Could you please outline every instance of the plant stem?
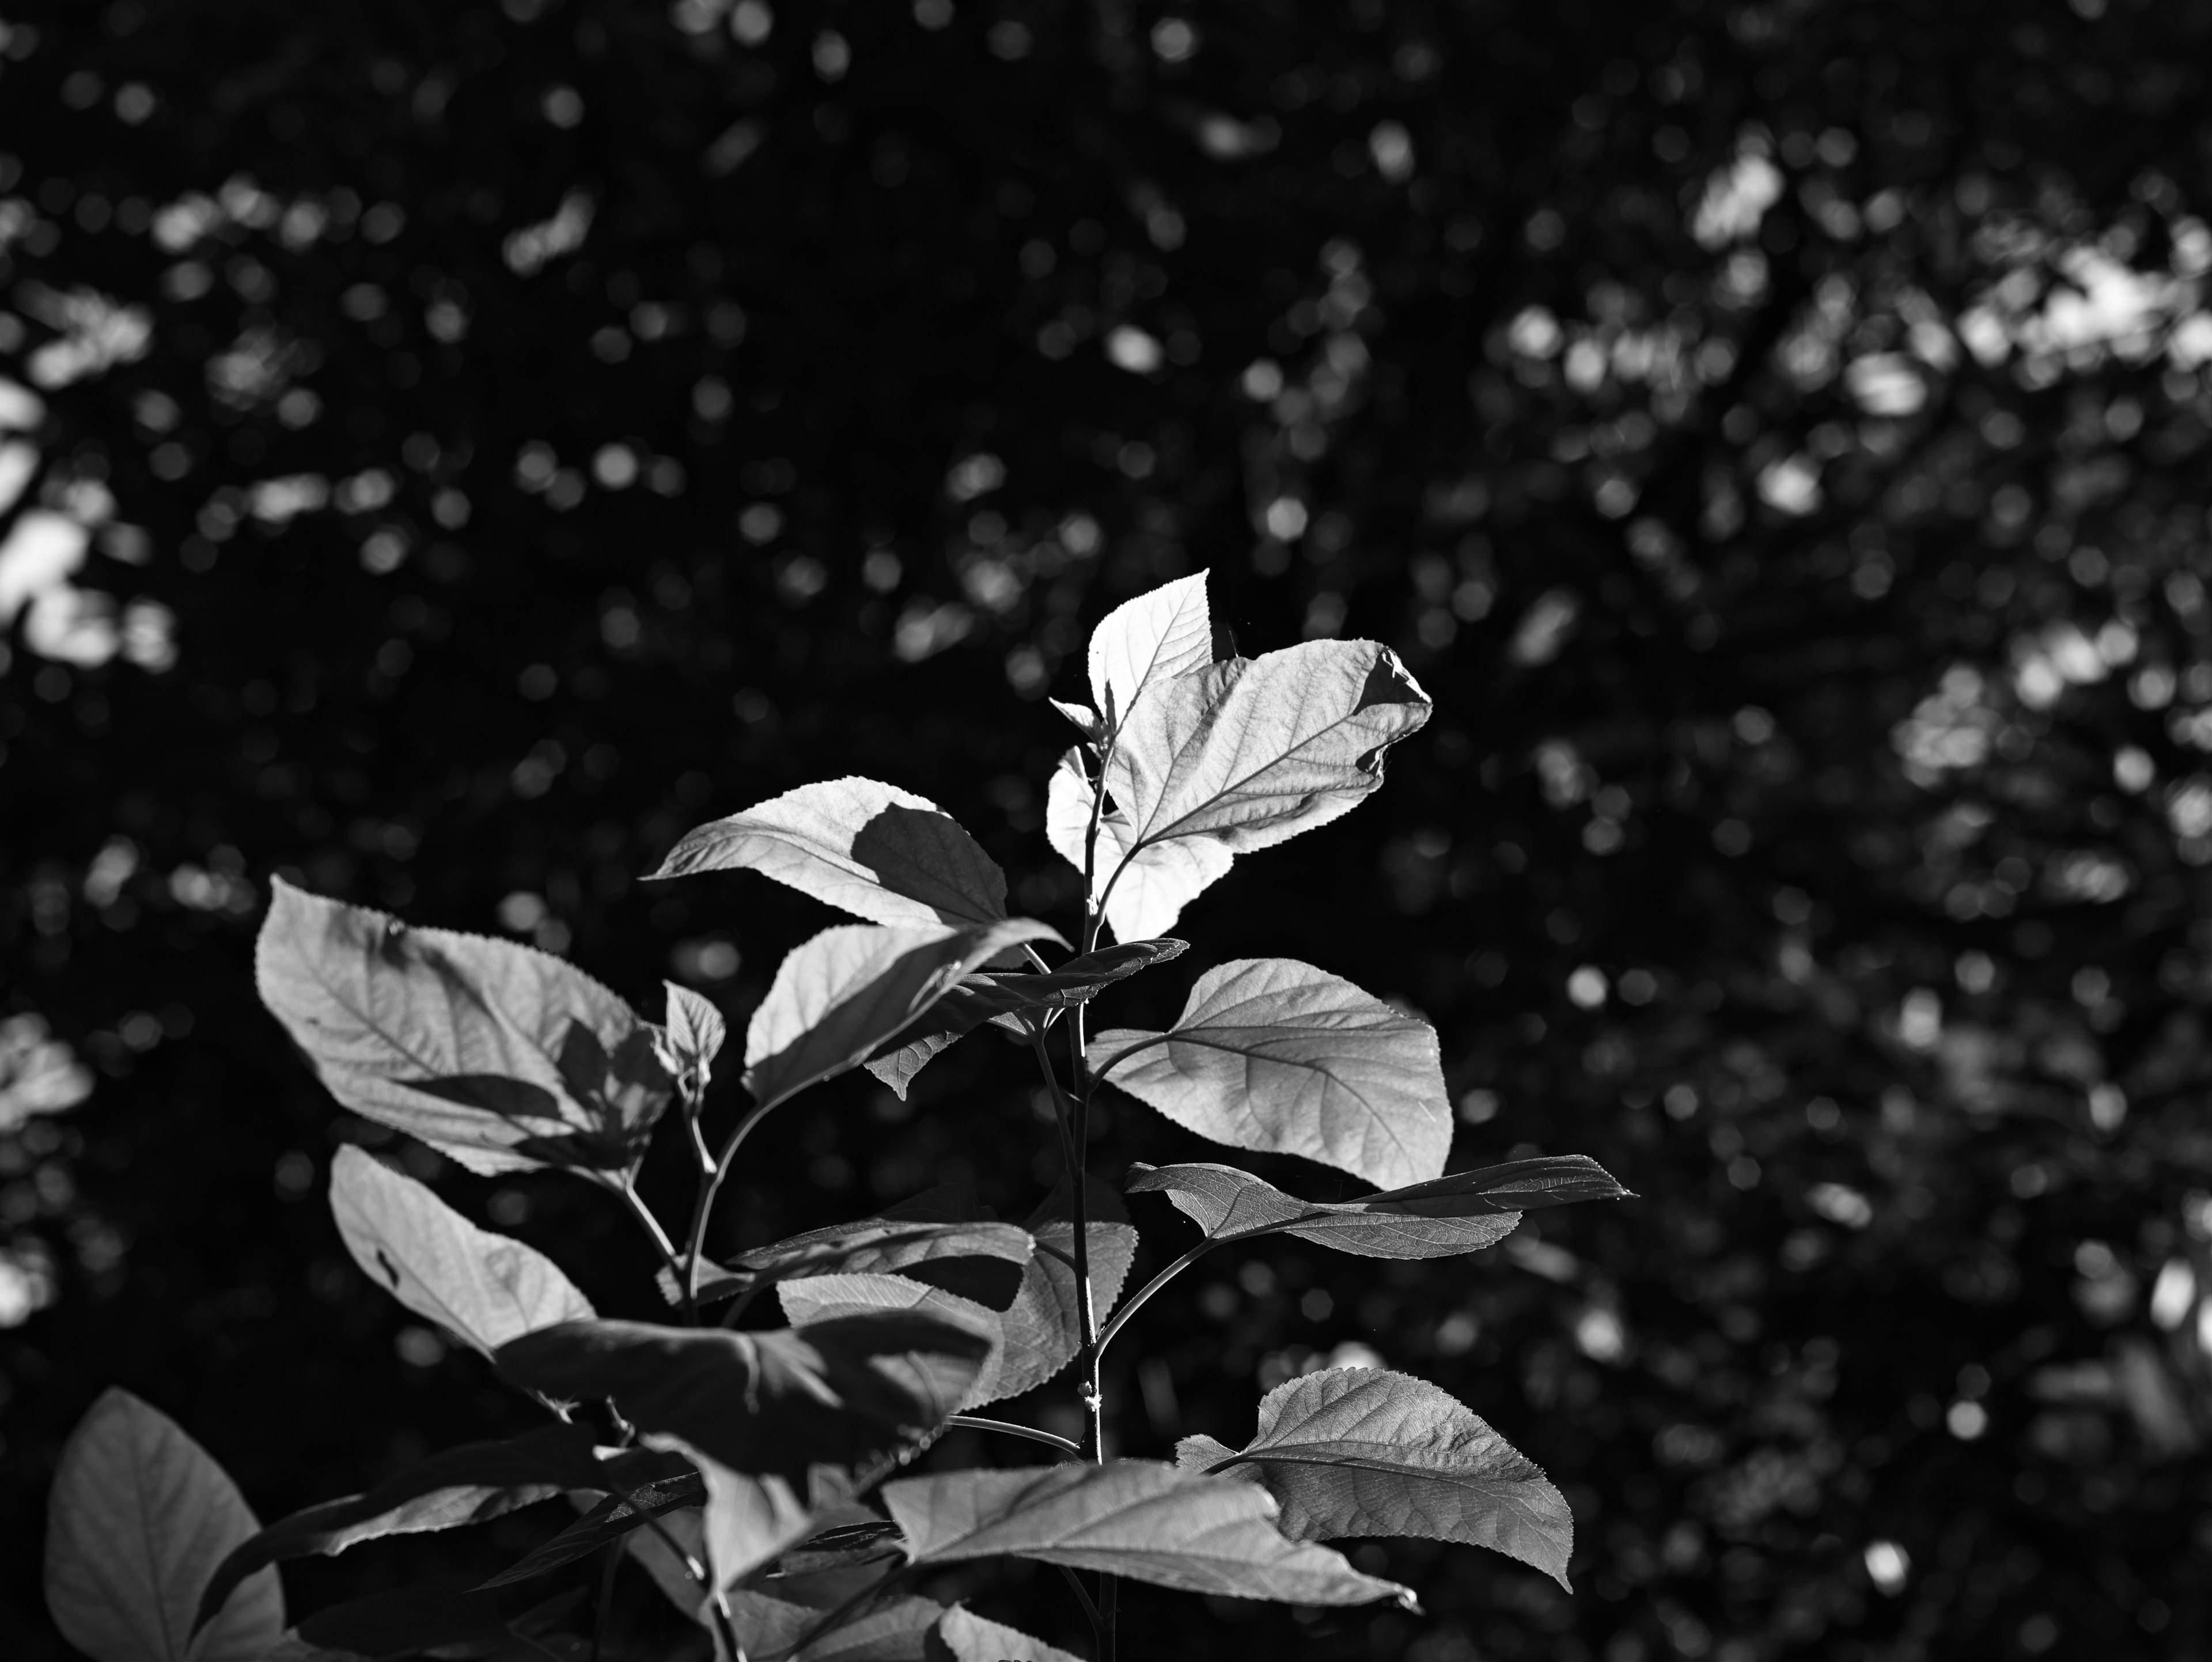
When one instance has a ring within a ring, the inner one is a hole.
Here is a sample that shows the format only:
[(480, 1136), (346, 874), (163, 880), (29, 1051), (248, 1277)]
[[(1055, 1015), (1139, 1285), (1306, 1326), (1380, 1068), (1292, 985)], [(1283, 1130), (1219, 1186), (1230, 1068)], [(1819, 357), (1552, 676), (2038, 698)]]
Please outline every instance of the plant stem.
[[(1086, 1008), (1080, 1002), (1071, 1008), (1067, 1023), (1073, 1108), (1069, 1169), (1079, 1316), (1083, 1342), (1079, 1360), (1080, 1393), (1087, 1413), (1086, 1453), (1094, 1464), (1103, 1464), (1104, 1405), (1098, 1365), (1098, 1331), (1089, 1263), (1087, 1188), (1087, 1154), (1091, 1083), (1087, 1070)], [(1094, 952), (1103, 916), (1103, 901), (1095, 896), (1097, 837), (1114, 740), (1102, 748), (1084, 848), (1084, 922), (1079, 949), (1084, 955)], [(1096, 1611), (1096, 1629), (1099, 1662), (1115, 1662), (1115, 1580), (1110, 1574), (1100, 1573)]]
[(1080, 1459), (1084, 1452), (1079, 1444), (1066, 1438), (1043, 1429), (981, 1416), (956, 1414), (950, 1416), (945, 1423), (951, 1427), (995, 1432), (1023, 1438), (1048, 1445), (1071, 1458)]
[(743, 1141), (767, 1114), (785, 1099), (778, 1097), (758, 1105), (745, 1116), (722, 1146), (710, 1173), (702, 1173), (689, 1236), (685, 1266), (678, 1275), (688, 1304), (696, 1304), (697, 1276), (703, 1255), (703, 1241), (714, 1202)]
[(687, 1321), (693, 1325), (698, 1324), (696, 1296), (687, 1284), (684, 1269), (665, 1231), (636, 1192), (632, 1178), (627, 1177), (611, 1185), (635, 1218), (649, 1236), (683, 1296)]
[(1118, 1308), (1099, 1335), (1096, 1348), (1101, 1356), (1114, 1336), (1143, 1305), (1176, 1275), (1202, 1255), (1221, 1243), (1212, 1239), (1200, 1242), (1163, 1269)]
[(1103, 1657), (1105, 1648), (1104, 1629), (1099, 1609), (1075, 1572), (1068, 1567), (1060, 1566), (1061, 1573), (1078, 1598), (1091, 1629), (1095, 1650)]

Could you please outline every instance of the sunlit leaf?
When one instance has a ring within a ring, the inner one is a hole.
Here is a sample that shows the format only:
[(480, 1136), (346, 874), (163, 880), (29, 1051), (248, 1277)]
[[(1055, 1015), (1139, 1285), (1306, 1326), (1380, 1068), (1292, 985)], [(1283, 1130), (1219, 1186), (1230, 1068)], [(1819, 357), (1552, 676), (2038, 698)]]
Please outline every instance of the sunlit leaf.
[(931, 1662), (1080, 1662), (1074, 1655), (1018, 1630), (979, 1616), (957, 1604), (944, 1612), (925, 1653)]
[(720, 1009), (702, 994), (672, 981), (665, 984), (667, 1005), (667, 1021), (661, 1033), (663, 1067), (675, 1078), (690, 1077), (694, 1090), (702, 1090), (711, 1075), (711, 1066), (726, 1039), (726, 1021)]
[(911, 1562), (934, 1565), (1007, 1555), (1112, 1574), (1191, 1592), (1318, 1604), (1346, 1604), (1411, 1596), (1403, 1587), (1363, 1574), (1334, 1550), (1288, 1540), (1275, 1526), (1276, 1502), (1260, 1485), (1182, 1470), (1162, 1463), (1118, 1459), (1101, 1465), (1067, 1464), (1048, 1468), (961, 1470), (902, 1480), (886, 1485), (881, 1498), (905, 1534)]
[(935, 804), (911, 793), (875, 781), (849, 777), (806, 785), (753, 808), (692, 831), (677, 843), (653, 876), (664, 879), (709, 870), (748, 868), (872, 922), (890, 926), (984, 925), (1006, 917), (1005, 874), (967, 832)]
[(1096, 744), (1103, 740), (1103, 721), (1097, 712), (1086, 706), (1050, 697), (1048, 702), (1082, 733), (1085, 740)]
[(310, 1507), (267, 1526), (231, 1551), (210, 1580), (200, 1608), (204, 1620), (218, 1606), (230, 1587), (267, 1564), (305, 1556), (337, 1555), (360, 1543), (392, 1536), (441, 1531), (484, 1522), (569, 1490), (627, 1488), (677, 1479), (686, 1469), (676, 1457), (647, 1450), (627, 1450), (603, 1461), (596, 1456), (591, 1437), (580, 1428), (556, 1424), (509, 1440), (471, 1443), (441, 1452), (362, 1493)]
[(479, 1228), (456, 1213), (427, 1187), (349, 1144), (339, 1148), (331, 1167), (330, 1204), (341, 1236), (362, 1270), (411, 1311), (443, 1327), (488, 1356), (507, 1341), (540, 1326), (592, 1317), (592, 1306), (550, 1260), (520, 1241)]
[(1111, 1081), (1195, 1133), (1233, 1147), (1302, 1155), (1388, 1186), (1422, 1181), (1439, 1174), (1449, 1151), (1452, 1125), (1435, 1031), (1340, 978), (1291, 959), (1233, 960), (1201, 976), (1174, 1026), (1165, 1032), (1118, 1029), (1098, 1033), (1090, 1047), (1096, 1077)]
[(223, 1557), (256, 1532), (258, 1524), (233, 1482), (210, 1456), (169, 1418), (127, 1391), (112, 1388), (97, 1399), (64, 1445), (48, 1506), (43, 1586), (49, 1612), (68, 1642), (101, 1662), (255, 1662), (285, 1631), (283, 1600), (276, 1574), (267, 1568), (237, 1586), (194, 1643), (194, 1616), (203, 1590)]
[(851, 1273), (900, 1274), (1001, 1311), (1011, 1301), (1035, 1246), (1031, 1235), (1017, 1226), (980, 1219), (955, 1221), (902, 1217), (893, 1208), (881, 1216), (830, 1226), (743, 1253), (702, 1282), (702, 1300), (726, 1297), (759, 1285), (798, 1277)]
[(1030, 940), (1060, 940), (1056, 932), (1035, 920), (1014, 919), (964, 929), (896, 928), (869, 925), (838, 926), (817, 935), (788, 954), (748, 1026), (746, 1087), (763, 1105), (781, 1100), (806, 1086), (856, 1066), (920, 1018), (969, 972), (1006, 947)]
[(1144, 692), (1172, 679), (1208, 667), (1215, 657), (1205, 572), (1162, 584), (1114, 609), (1094, 630), (1088, 646), (1087, 664), (1094, 702), (1112, 728), (1126, 728), (1132, 709)]
[(1164, 1192), (1212, 1239), (1242, 1238), (1279, 1231), (1362, 1257), (1407, 1259), (1456, 1256), (1493, 1245), (1516, 1227), (1522, 1211), (1593, 1199), (1620, 1198), (1628, 1192), (1587, 1156), (1548, 1156), (1463, 1172), (1346, 1202), (1299, 1201), (1243, 1170), (1212, 1164), (1132, 1166), (1127, 1192)]
[(1415, 1536), (1487, 1546), (1538, 1568), (1565, 1586), (1573, 1534), (1573, 1516), (1558, 1488), (1484, 1421), (1440, 1388), (1416, 1378), (1381, 1369), (1335, 1368), (1294, 1379), (1267, 1394), (1260, 1405), (1257, 1435), (1243, 1451), (1231, 1451), (1209, 1437), (1188, 1438), (1177, 1446), (1177, 1464), (1186, 1470), (1221, 1471), (1249, 1466), (1282, 1505), (1279, 1528), (1300, 1541), (1369, 1536)]
[(334, 1096), (355, 1111), (422, 1138), (480, 1174), (551, 1165), (608, 1171), (634, 1166), (670, 1096), (671, 1081), (654, 1053), (653, 1030), (615, 994), (559, 959), (514, 943), (440, 930), (410, 928), (382, 914), (307, 894), (278, 878), (258, 944), (257, 983), (264, 1004), (281, 1020)]
[(1188, 943), (1170, 940), (1145, 940), (1109, 947), (1067, 959), (1055, 970), (1046, 973), (986, 971), (968, 975), (921, 1019), (871, 1056), (865, 1065), (902, 1099), (915, 1074), (944, 1049), (988, 1020), (1019, 1033), (1030, 1032), (1050, 1013), (1089, 1001), (1100, 991), (1145, 967), (1181, 955)]
[[(1099, 814), (1092, 864), (1094, 892), (1105, 888), (1104, 916), (1116, 940), (1133, 942), (1174, 928), (1185, 905), (1231, 869), (1235, 855), (1226, 843), (1203, 835), (1139, 845), (1126, 816), (1111, 806)], [(1045, 831), (1049, 844), (1079, 871), (1085, 868), (1085, 843), (1090, 830), (1096, 793), (1078, 748), (1065, 752), (1048, 784)]]

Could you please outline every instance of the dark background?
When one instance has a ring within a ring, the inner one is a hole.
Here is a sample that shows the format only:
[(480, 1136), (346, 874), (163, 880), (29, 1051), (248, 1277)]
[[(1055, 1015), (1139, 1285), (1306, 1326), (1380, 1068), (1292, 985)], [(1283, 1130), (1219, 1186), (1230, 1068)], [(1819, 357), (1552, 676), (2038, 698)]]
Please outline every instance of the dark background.
[[(599, 1194), (560, 1175), (475, 1180), (340, 1113), (254, 1001), (250, 946), (271, 871), (422, 922), (535, 937), (658, 1013), (669, 974), (743, 1014), (824, 909), (750, 876), (640, 884), (682, 829), (817, 777), (866, 773), (938, 799), (1006, 865), (1022, 906), (1066, 924), (1076, 883), (1038, 830), (1088, 628), (1115, 602), (1200, 566), (1247, 654), (1332, 632), (1394, 644), (1437, 702), (1371, 804), (1236, 871), (1186, 912), (1194, 954), (1115, 993), (1107, 1020), (1164, 1017), (1207, 963), (1297, 955), (1419, 1008), (1441, 1027), (1463, 1166), (1537, 1150), (1595, 1154), (1642, 1198), (1551, 1215), (1483, 1257), (1390, 1266), (1286, 1245), (1224, 1251), (1160, 1300), (1112, 1359), (1117, 1446), (1155, 1456), (1194, 1429), (1242, 1443), (1261, 1390), (1355, 1342), (1452, 1390), (1551, 1472), (1577, 1511), (1576, 1596), (1478, 1549), (1395, 1542), (1361, 1558), (1418, 1586), (1426, 1612), (1304, 1612), (1131, 1592), (1144, 1654), (1478, 1659), (2195, 1657), (2212, 1647), (2212, 1397), (2194, 1300), (2212, 1225), (2205, 1117), (2212, 724), (2207, 557), (2210, 7), (2198, 0), (1707, 3), (1001, 4), (256, 3), (8, 6), (0, 79), (0, 467), (30, 466), (0, 567), (0, 1636), (21, 1662), (63, 1655), (37, 1592), (42, 1501), (62, 1437), (100, 1388), (122, 1383), (180, 1419), (270, 1518), (532, 1412), (356, 1275), (320, 1196), (337, 1140), (400, 1152), (457, 1204), (553, 1251), (608, 1313), (650, 1315), (649, 1255)], [(965, 1175), (1012, 1211), (1050, 1169), (1018, 1056), (983, 1038), (937, 1062), (903, 1111), (859, 1077), (771, 1123), (725, 1204), (722, 1241), (763, 1240)], [(550, 1525), (535, 1512), (465, 1538), (379, 1543), (287, 1571), (295, 1610), (428, 1570), (446, 1549), (481, 1575)], [(1059, 1579), (1010, 1569), (945, 1586), (1064, 1644), (1083, 1642)], [(1124, 1098), (1107, 1118), (1100, 1167), (1212, 1153)], [(617, 1604), (631, 1654), (684, 1637), (641, 1580)], [(1188, 1240), (1188, 1226), (1148, 1200), (1142, 1274)], [(664, 1148), (646, 1190), (676, 1215), (689, 1180)]]

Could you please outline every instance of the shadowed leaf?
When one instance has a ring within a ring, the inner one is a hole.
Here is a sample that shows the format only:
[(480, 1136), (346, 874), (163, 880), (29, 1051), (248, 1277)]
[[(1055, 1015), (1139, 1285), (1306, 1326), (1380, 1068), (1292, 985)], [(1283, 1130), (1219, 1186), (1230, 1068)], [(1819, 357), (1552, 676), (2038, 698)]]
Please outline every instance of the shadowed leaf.
[(1100, 1465), (1066, 1464), (1049, 1468), (962, 1470), (898, 1481), (884, 1487), (882, 1498), (906, 1536), (910, 1562), (933, 1565), (1007, 1555), (1121, 1575), (1191, 1592), (1318, 1604), (1346, 1604), (1412, 1596), (1402, 1586), (1364, 1575), (1333, 1550), (1290, 1541), (1275, 1527), (1276, 1502), (1257, 1484), (1200, 1475), (1151, 1461), (1116, 1460)]
[(1194, 1132), (1231, 1147), (1302, 1155), (1388, 1186), (1419, 1182), (1437, 1175), (1449, 1152), (1452, 1125), (1435, 1031), (1340, 978), (1291, 959), (1232, 960), (1202, 975), (1173, 1027), (1165, 1032), (1115, 1029), (1097, 1034), (1090, 1048), (1095, 1077), (1112, 1082)]
[(1178, 1465), (1200, 1472), (1249, 1466), (1283, 1507), (1279, 1526), (1300, 1541), (1372, 1536), (1414, 1536), (1483, 1545), (1532, 1565), (1567, 1587), (1566, 1569), (1572, 1549), (1573, 1518), (1565, 1501), (1537, 1466), (1509, 1446), (1488, 1424), (1440, 1388), (1410, 1376), (1380, 1369), (1337, 1368), (1293, 1379), (1271, 1391), (1260, 1404), (1257, 1434), (1243, 1450), (1232, 1452), (1209, 1437), (1186, 1438), (1176, 1448)]
[[(742, 1254), (702, 1282), (702, 1300), (722, 1299), (758, 1285), (798, 1277), (849, 1273), (896, 1273), (938, 1287), (998, 1311), (1011, 1302), (1035, 1246), (1032, 1237), (1017, 1226), (983, 1221), (941, 1221), (903, 1219), (886, 1215), (817, 1230)], [(672, 1294), (672, 1278), (662, 1288)]]
[(368, 1117), (420, 1137), (480, 1174), (556, 1164), (609, 1172), (634, 1166), (669, 1098), (671, 1081), (653, 1053), (653, 1031), (616, 995), (558, 958), (509, 942), (434, 929), (412, 929), (382, 914), (309, 895), (279, 879), (256, 947), (259, 993), (341, 1103)]
[[(703, 1481), (696, 1470), (651, 1481), (623, 1482), (623, 1493), (610, 1493), (582, 1516), (507, 1569), (481, 1583), (477, 1590), (486, 1590), (526, 1580), (588, 1555), (644, 1526), (647, 1521), (687, 1507), (701, 1507), (707, 1496)], [(680, 1458), (653, 1450), (652, 1457), (665, 1463), (675, 1464)]]
[(176, 1422), (127, 1391), (111, 1388), (99, 1397), (64, 1444), (48, 1507), (43, 1586), (49, 1612), (69, 1642), (101, 1662), (252, 1662), (277, 1641), (285, 1628), (283, 1593), (275, 1571), (267, 1569), (225, 1588), (212, 1620), (195, 1638), (194, 1614), (203, 1591), (223, 1559), (257, 1531), (257, 1521), (230, 1477)]
[(1005, 874), (966, 831), (933, 802), (897, 788), (866, 779), (850, 777), (806, 785), (753, 808), (693, 830), (677, 843), (653, 877), (668, 878), (710, 870), (748, 868), (872, 922), (890, 926), (975, 925), (1005, 918)]
[(1455, 1256), (1492, 1245), (1512, 1232), (1523, 1211), (1592, 1199), (1620, 1198), (1628, 1192), (1587, 1156), (1547, 1156), (1457, 1173), (1346, 1202), (1301, 1201), (1238, 1169), (1212, 1164), (1133, 1166), (1125, 1187), (1129, 1193), (1163, 1192), (1211, 1239), (1239, 1238), (1279, 1231), (1358, 1256), (1405, 1259)]
[(924, 1653), (928, 1662), (1080, 1662), (1072, 1654), (1018, 1630), (979, 1616), (957, 1604), (946, 1610), (929, 1639)]

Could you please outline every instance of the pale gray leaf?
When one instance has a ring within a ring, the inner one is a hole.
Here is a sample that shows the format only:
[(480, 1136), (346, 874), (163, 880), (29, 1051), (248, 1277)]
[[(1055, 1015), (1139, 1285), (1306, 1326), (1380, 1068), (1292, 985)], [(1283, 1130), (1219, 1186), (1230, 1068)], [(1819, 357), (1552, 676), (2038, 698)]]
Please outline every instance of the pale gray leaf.
[(1296, 1378), (1271, 1391), (1260, 1404), (1257, 1435), (1243, 1451), (1230, 1452), (1210, 1438), (1186, 1439), (1176, 1449), (1179, 1466), (1205, 1471), (1249, 1463), (1282, 1505), (1279, 1527), (1300, 1541), (1377, 1536), (1413, 1536), (1482, 1545), (1530, 1564), (1567, 1586), (1566, 1570), (1572, 1549), (1573, 1519), (1565, 1500), (1536, 1465), (1516, 1451), (1486, 1422), (1440, 1388), (1411, 1376), (1381, 1369), (1338, 1368)]
[(817, 935), (786, 956), (767, 996), (753, 1014), (746, 1038), (747, 1088), (763, 1104), (779, 1101), (811, 1083), (859, 1065), (887, 1042), (903, 1032), (972, 971), (1009, 947), (1036, 940), (1061, 941), (1050, 926), (1029, 919), (1003, 920), (971, 928), (896, 928), (869, 925), (838, 926)]
[(1005, 874), (966, 831), (933, 801), (872, 779), (848, 777), (809, 784), (753, 808), (690, 831), (670, 852), (654, 878), (668, 878), (709, 870), (748, 868), (872, 922), (891, 926), (985, 924), (1006, 917)]
[(964, 1409), (996, 1399), (986, 1392), (1001, 1362), (1000, 1317), (987, 1306), (918, 1280), (895, 1274), (835, 1273), (785, 1280), (775, 1288), (787, 1323), (795, 1327), (878, 1311), (912, 1312), (994, 1336), (992, 1348), (960, 1407)]
[(1111, 1081), (1195, 1133), (1233, 1147), (1302, 1155), (1389, 1187), (1423, 1181), (1439, 1174), (1449, 1149), (1451, 1119), (1435, 1031), (1334, 976), (1291, 959), (1233, 960), (1201, 976), (1174, 1027), (1165, 1032), (1117, 1029), (1099, 1033), (1090, 1045), (1094, 1077)]
[(127, 1391), (111, 1388), (98, 1399), (64, 1445), (49, 1504), (43, 1583), (49, 1611), (69, 1643), (102, 1662), (255, 1662), (282, 1639), (285, 1628), (283, 1595), (276, 1568), (265, 1568), (241, 1582), (194, 1641), (192, 1624), (202, 1591), (223, 1558), (258, 1531), (258, 1523), (230, 1477), (176, 1422)]
[(742, 1588), (729, 1595), (733, 1624), (748, 1656), (760, 1662), (920, 1662), (926, 1657), (927, 1635), (946, 1613), (945, 1607), (927, 1598), (896, 1598), (864, 1611), (795, 1653), (792, 1647), (825, 1616), (823, 1610)]
[(1523, 1211), (1590, 1199), (1621, 1197), (1629, 1192), (1587, 1156), (1547, 1156), (1465, 1172), (1348, 1202), (1317, 1202), (1296, 1199), (1241, 1169), (1211, 1164), (1133, 1166), (1125, 1186), (1127, 1192), (1164, 1192), (1212, 1239), (1241, 1239), (1279, 1231), (1362, 1257), (1407, 1259), (1456, 1256), (1492, 1245), (1513, 1231)]
[(1051, 697), (1048, 702), (1082, 733), (1085, 740), (1094, 744), (1101, 742), (1104, 737), (1103, 722), (1097, 712), (1086, 706)]
[[(1092, 865), (1094, 904), (1102, 893), (1106, 923), (1117, 941), (1133, 941), (1159, 934), (1176, 925), (1184, 906), (1231, 869), (1235, 856), (1226, 844), (1211, 836), (1199, 835), (1138, 846), (1127, 821), (1117, 810), (1101, 813)], [(1085, 868), (1085, 847), (1095, 793), (1077, 748), (1064, 755), (1048, 785), (1046, 829), (1048, 843), (1079, 871)]]
[(653, 1030), (617, 995), (560, 959), (514, 943), (434, 929), (412, 929), (382, 914), (307, 894), (278, 878), (256, 951), (258, 989), (338, 1100), (360, 1114), (421, 1137), (479, 1174), (553, 1165), (606, 1171), (633, 1167), (670, 1097), (671, 1081), (655, 1054)]
[(1316, 640), (1250, 660), (1233, 659), (1160, 684), (1124, 725), (1107, 764), (1107, 790), (1127, 823), (1132, 849), (1198, 835), (1215, 837), (1235, 853), (1270, 846), (1345, 814), (1382, 783), (1383, 752), (1426, 721), (1431, 703), (1392, 651), (1374, 642)]
[(1042, 1469), (966, 1470), (894, 1482), (881, 1496), (905, 1535), (911, 1562), (934, 1565), (1007, 1555), (1120, 1575), (1192, 1592), (1316, 1604), (1352, 1604), (1388, 1598), (1412, 1600), (1406, 1588), (1363, 1574), (1334, 1550), (1288, 1540), (1275, 1526), (1276, 1501), (1259, 1485), (1183, 1471), (1161, 1462), (1117, 1459), (1101, 1465), (1072, 1464)]
[[(1081, 1344), (1079, 1286), (1073, 1264), (1075, 1234), (1064, 1179), (1025, 1226), (1037, 1243), (1012, 1304), (1000, 1317), (1001, 1349), (971, 1394), (970, 1407), (1018, 1396), (1051, 1379), (1073, 1361)], [(1086, 1178), (1087, 1262), (1095, 1319), (1102, 1325), (1118, 1301), (1139, 1242), (1117, 1194), (1095, 1178)]]
[(1091, 636), (1086, 658), (1094, 701), (1109, 728), (1123, 728), (1141, 695), (1166, 680), (1206, 667), (1213, 661), (1212, 630), (1204, 572), (1166, 583), (1121, 605), (1101, 621)]
[(357, 1147), (346, 1145), (332, 1159), (329, 1202), (343, 1240), (364, 1274), (414, 1312), (450, 1330), (487, 1356), (501, 1344), (533, 1329), (594, 1316), (592, 1306), (553, 1262), (522, 1242), (480, 1228), (453, 1210), (428, 1187), (383, 1165)]
[(889, 1215), (820, 1228), (738, 1255), (726, 1270), (711, 1272), (702, 1282), (702, 1301), (730, 1295), (761, 1283), (843, 1273), (902, 1274), (998, 1310), (1010, 1302), (1035, 1248), (1034, 1237), (1018, 1226), (980, 1219), (950, 1220), (902, 1217)]
[(1012, 1628), (976, 1616), (957, 1604), (945, 1610), (936, 1629), (927, 1653), (932, 1662), (1079, 1662), (1079, 1658)]
[(726, 1040), (726, 1021), (720, 1009), (703, 995), (674, 982), (665, 982), (667, 1007), (665, 1033), (672, 1057), (676, 1065), (669, 1068), (672, 1075), (695, 1073), (697, 1088), (702, 1089), (711, 1075), (711, 1064)]

